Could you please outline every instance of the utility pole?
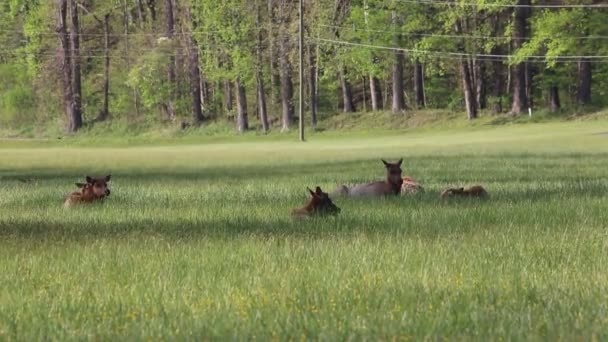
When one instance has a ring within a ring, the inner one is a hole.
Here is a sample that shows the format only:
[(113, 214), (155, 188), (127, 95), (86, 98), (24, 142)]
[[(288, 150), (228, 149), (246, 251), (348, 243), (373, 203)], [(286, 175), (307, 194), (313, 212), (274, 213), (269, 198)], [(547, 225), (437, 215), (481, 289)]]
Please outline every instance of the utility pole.
[(304, 134), (304, 120), (303, 116), (304, 110), (304, 68), (303, 61), (304, 57), (303, 52), (303, 18), (304, 14), (303, 9), (303, 0), (299, 0), (299, 78), (300, 82), (299, 95), (299, 137), (300, 141), (305, 141)]

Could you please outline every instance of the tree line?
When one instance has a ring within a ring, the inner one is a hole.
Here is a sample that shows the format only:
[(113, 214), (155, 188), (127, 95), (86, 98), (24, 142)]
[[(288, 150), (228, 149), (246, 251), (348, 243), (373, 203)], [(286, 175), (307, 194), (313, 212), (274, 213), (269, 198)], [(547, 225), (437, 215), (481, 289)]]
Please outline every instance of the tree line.
[(203, 125), (207, 120), (223, 117), (232, 119), (239, 133), (255, 127), (265, 132), (275, 126), (287, 131), (295, 126), (296, 90), (304, 86), (307, 117), (311, 126), (315, 126), (320, 112), (329, 115), (359, 111), (391, 111), (397, 114), (424, 108), (442, 108), (465, 112), (470, 121), (481, 113), (520, 115), (535, 107), (557, 112), (563, 107), (608, 106), (608, 7), (600, 0), (457, 0), (304, 0), (304, 83), (298, 83), (298, 0), (234, 0), (212, 1), (180, 0), (0, 0), (0, 111), (0, 124), (13, 126), (30, 125), (48, 121), (62, 121), (70, 133), (86, 125), (116, 119), (143, 126), (151, 122), (180, 123), (183, 127)]

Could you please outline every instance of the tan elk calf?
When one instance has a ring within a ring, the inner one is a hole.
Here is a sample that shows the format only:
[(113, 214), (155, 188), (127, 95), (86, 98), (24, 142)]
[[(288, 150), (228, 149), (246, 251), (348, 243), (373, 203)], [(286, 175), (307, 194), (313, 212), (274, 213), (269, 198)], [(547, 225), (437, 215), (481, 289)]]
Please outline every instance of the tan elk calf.
[(110, 190), (107, 183), (110, 181), (111, 175), (100, 178), (94, 178), (87, 176), (86, 179), (86, 183), (75, 183), (81, 190), (72, 193), (67, 197), (64, 203), (64, 208), (69, 208), (76, 204), (89, 203), (102, 200), (110, 195)]
[(454, 197), (465, 197), (486, 198), (489, 196), (487, 192), (483, 187), (479, 185), (475, 185), (465, 189), (464, 187), (458, 188), (449, 188), (444, 190), (439, 196), (443, 199)]
[(334, 192), (334, 195), (352, 197), (362, 197), (366, 196), (377, 197), (392, 195), (398, 195), (400, 194), (403, 182), (401, 166), (403, 159), (401, 159), (396, 163), (390, 163), (383, 160), (387, 173), (386, 180), (356, 185), (349, 188), (348, 186), (342, 185)]
[(291, 215), (297, 217), (316, 216), (333, 215), (337, 215), (341, 211), (332, 201), (327, 193), (323, 192), (321, 188), (317, 186), (315, 191), (308, 189), (311, 197), (305, 206), (301, 208), (297, 208), (292, 210)]

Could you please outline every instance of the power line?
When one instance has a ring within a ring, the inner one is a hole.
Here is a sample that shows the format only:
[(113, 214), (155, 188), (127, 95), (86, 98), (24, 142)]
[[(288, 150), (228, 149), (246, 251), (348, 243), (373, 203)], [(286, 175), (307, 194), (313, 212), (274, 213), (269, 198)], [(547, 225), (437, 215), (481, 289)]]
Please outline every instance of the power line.
[(445, 1), (427, 0), (396, 0), (400, 2), (419, 4), (430, 5), (437, 5), (460, 6), (485, 7), (494, 7), (517, 8), (608, 8), (608, 4), (590, 4), (586, 5), (582, 4), (564, 5), (528, 5), (508, 4), (488, 3), (480, 4), (468, 2)]
[[(351, 31), (359, 31), (379, 33), (385, 33), (396, 34), (404, 36), (419, 37), (429, 37), (452, 38), (478, 39), (482, 40), (485, 39), (508, 40), (529, 40), (529, 37), (509, 37), (487, 36), (460, 35), (450, 34), (409, 33), (399, 32), (400, 31), (379, 30), (362, 28), (354, 26), (350, 27), (346, 26), (341, 26), (322, 24), (316, 25), (320, 27), (333, 28), (337, 28), (342, 30)], [(591, 36), (565, 37), (556, 37), (563, 39), (574, 39), (578, 40), (587, 39), (608, 39), (608, 36), (595, 36), (589, 35)]]
[[(317, 41), (325, 43), (368, 48), (373, 49), (385, 50), (430, 55), (436, 57), (445, 58), (446, 56), (451, 57), (457, 57), (459, 58), (464, 57), (487, 58), (502, 59), (500, 60), (510, 59), (516, 57), (515, 55), (482, 54), (477, 54), (453, 52), (446, 52), (425, 50), (409, 49), (394, 47), (390, 47), (344, 41), (320, 38), (316, 38)], [(545, 60), (553, 58), (557, 61), (573, 61), (577, 62), (581, 59), (586, 59), (594, 61), (608, 61), (608, 56), (604, 55), (565, 56), (552, 56), (530, 55), (528, 56), (516, 56), (518, 57), (528, 59)]]

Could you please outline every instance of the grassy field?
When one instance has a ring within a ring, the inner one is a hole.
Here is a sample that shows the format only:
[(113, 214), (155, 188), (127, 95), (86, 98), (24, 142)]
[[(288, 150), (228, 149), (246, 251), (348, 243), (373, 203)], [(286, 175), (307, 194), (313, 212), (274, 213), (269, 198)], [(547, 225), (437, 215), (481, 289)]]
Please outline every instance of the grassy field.
[[(283, 339), (358, 340), (397, 339), (412, 340), (445, 338), (460, 340), (608, 340), (608, 120), (550, 123), (386, 134), (379, 138), (372, 134), (318, 135), (303, 144), (287, 140), (246, 137), (234, 143), (123, 147), (90, 147), (41, 142), (0, 142), (0, 263), (0, 340), (68, 340)], [(427, 192), (418, 196), (386, 199), (335, 200), (342, 212), (338, 218), (291, 220), (289, 210), (304, 203), (307, 185), (332, 189), (339, 183), (353, 183), (383, 178), (384, 170), (379, 158), (404, 158), (404, 173), (424, 183)], [(112, 172), (112, 195), (106, 203), (68, 210), (62, 209), (62, 199), (85, 174), (100, 175)], [(476, 183), (484, 184), (492, 197), (486, 202), (471, 200), (440, 202), (436, 196), (443, 187)]]

